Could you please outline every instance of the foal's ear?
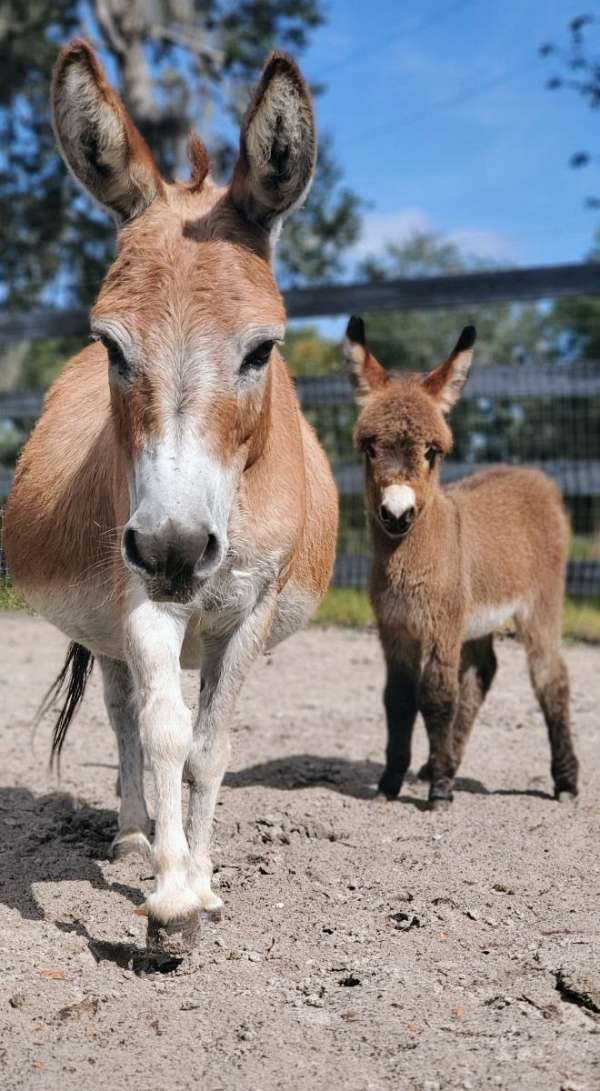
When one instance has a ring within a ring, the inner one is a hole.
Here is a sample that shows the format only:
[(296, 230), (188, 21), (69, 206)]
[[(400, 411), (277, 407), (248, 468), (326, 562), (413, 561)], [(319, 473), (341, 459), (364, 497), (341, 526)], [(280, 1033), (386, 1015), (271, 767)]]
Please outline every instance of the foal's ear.
[(269, 58), (241, 128), (239, 156), (231, 185), (231, 198), (248, 218), (268, 230), (278, 230), (283, 220), (306, 196), (311, 183), (316, 161), (316, 131), (310, 92), (295, 61), (285, 53), (273, 52)]
[(52, 89), (52, 101), (55, 129), (63, 157), (78, 182), (120, 222), (131, 219), (147, 207), (162, 187), (160, 175), (145, 141), (130, 118), (120, 98), (107, 81), (105, 73), (89, 43), (83, 39), (76, 39), (62, 49), (55, 66)]
[(423, 380), (423, 385), (427, 391), (437, 402), (444, 413), (448, 413), (457, 401), (468, 377), (473, 357), (473, 348), (476, 338), (476, 330), (474, 326), (467, 326), (463, 330), (453, 351), (446, 362), (428, 374)]
[(387, 384), (390, 380), (389, 374), (371, 353), (367, 347), (365, 324), (363, 318), (352, 316), (349, 320), (343, 345), (343, 351), (344, 361), (348, 367), (356, 389), (356, 399), (360, 402), (375, 390)]

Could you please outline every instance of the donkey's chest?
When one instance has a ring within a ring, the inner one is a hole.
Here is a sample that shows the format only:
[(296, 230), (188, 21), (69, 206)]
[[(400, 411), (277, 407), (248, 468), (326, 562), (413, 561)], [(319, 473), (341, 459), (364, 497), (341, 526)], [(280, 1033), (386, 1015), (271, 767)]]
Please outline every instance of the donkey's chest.
[(225, 638), (236, 630), (246, 617), (251, 615), (266, 590), (276, 577), (277, 566), (265, 562), (247, 566), (232, 566), (218, 575), (218, 579), (211, 580), (194, 606), (189, 618), (181, 656), (181, 664), (184, 669), (201, 669), (206, 643)]

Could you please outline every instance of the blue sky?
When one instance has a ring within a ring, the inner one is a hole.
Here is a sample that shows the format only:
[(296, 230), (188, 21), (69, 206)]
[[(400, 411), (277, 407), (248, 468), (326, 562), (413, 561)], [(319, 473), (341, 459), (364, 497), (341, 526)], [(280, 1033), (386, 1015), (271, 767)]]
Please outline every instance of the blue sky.
[(594, 113), (575, 92), (545, 90), (545, 82), (555, 66), (537, 56), (538, 45), (548, 41), (566, 42), (566, 21), (582, 12), (600, 12), (600, 4), (581, 0), (434, 0), (405, 4), (390, 0), (328, 0), (328, 22), (316, 32), (301, 62), (308, 79), (328, 84), (317, 105), (319, 126), (333, 135), (335, 152), (350, 186), (372, 205), (365, 214), (361, 253), (379, 250), (386, 239), (402, 239), (414, 228), (435, 229), (458, 240), (469, 252), (516, 264), (544, 264), (582, 259), (600, 215), (584, 208), (585, 197), (600, 192), (600, 171), (592, 167), (575, 172), (567, 165), (571, 153), (584, 149), (600, 152), (600, 112)]

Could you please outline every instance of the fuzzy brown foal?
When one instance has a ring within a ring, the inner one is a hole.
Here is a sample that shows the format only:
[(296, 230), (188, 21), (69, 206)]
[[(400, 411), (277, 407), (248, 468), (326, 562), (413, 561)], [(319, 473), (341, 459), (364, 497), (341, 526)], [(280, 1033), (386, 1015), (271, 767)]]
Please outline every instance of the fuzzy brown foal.
[(374, 550), (370, 592), (388, 670), (384, 698), (388, 729), (386, 764), (379, 788), (390, 800), (398, 795), (410, 763), (412, 730), (418, 711), (423, 714), (431, 753), (420, 775), (430, 781), (431, 808), (444, 808), (452, 798), (454, 779), (474, 722), (496, 672), (493, 632), (512, 616), (526, 648), (531, 679), (548, 728), (556, 799), (563, 800), (577, 795), (577, 764), (570, 733), (568, 676), (560, 654), (561, 623), (569, 529), (559, 493), (553, 483), (539, 471), (501, 465), (443, 489), (439, 480), (441, 460), (452, 449), (452, 435), (446, 418), (467, 380), (476, 333), (467, 326), (448, 360), (426, 376), (389, 374), (368, 350), (363, 320), (350, 319), (344, 350), (352, 371), (361, 408), (354, 440), (365, 459), (367, 507)]

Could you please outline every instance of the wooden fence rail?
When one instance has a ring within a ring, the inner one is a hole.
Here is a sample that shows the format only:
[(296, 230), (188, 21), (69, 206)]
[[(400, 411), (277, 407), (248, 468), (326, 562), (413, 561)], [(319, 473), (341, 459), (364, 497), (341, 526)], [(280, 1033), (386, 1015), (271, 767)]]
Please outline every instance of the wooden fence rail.
[[(554, 298), (600, 295), (600, 263), (585, 263), (510, 269), (429, 277), (392, 279), (376, 283), (328, 284), (290, 290), (284, 293), (289, 318), (311, 318), (390, 310), (401, 311)], [(50, 309), (37, 309), (24, 314), (7, 312), (0, 314), (0, 343), (50, 338), (86, 336), (89, 330), (89, 313), (83, 309), (54, 310)]]

